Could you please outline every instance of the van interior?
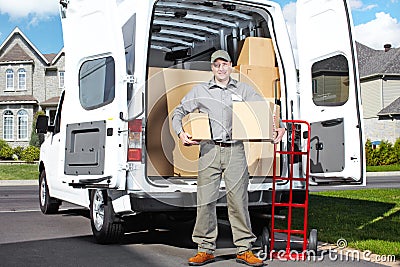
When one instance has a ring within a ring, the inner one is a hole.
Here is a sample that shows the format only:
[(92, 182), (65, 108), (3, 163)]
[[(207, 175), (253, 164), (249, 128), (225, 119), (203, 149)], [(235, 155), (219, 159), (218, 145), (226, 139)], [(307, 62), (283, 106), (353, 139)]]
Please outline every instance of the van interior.
[[(224, 49), (230, 54), (234, 68), (232, 78), (248, 83), (263, 96), (270, 101), (279, 105), (281, 94), (281, 89), (279, 79), (279, 70), (271, 31), (272, 23), (271, 18), (267, 10), (254, 6), (237, 5), (222, 3), (218, 1), (204, 1), (184, 0), (180, 1), (160, 0), (155, 4), (149, 44), (148, 69), (146, 96), (146, 126), (147, 176), (154, 181), (169, 180), (174, 179), (183, 181), (197, 177), (197, 161), (199, 153), (199, 146), (183, 146), (171, 127), (171, 116), (173, 111), (187, 93), (198, 83), (209, 81), (212, 77), (210, 57), (213, 52), (219, 49)], [(261, 177), (272, 176), (273, 146), (270, 142), (245, 142), (246, 153), (251, 177)]]

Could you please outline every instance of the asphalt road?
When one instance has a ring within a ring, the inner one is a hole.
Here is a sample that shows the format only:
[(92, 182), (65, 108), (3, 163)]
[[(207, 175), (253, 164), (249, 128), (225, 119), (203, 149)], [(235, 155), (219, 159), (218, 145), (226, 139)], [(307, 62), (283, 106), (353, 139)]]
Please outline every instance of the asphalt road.
[[(153, 231), (138, 231), (127, 233), (119, 245), (97, 245), (92, 238), (88, 211), (64, 202), (58, 215), (43, 215), (40, 211), (38, 205), (38, 191), (37, 186), (0, 186), (0, 266), (139, 266), (143, 267), (174, 266), (187, 266), (187, 259), (195, 253), (196, 249), (191, 240), (191, 233), (194, 222), (165, 222), (165, 227), (161, 227)], [(334, 249), (322, 248), (318, 257), (305, 261), (292, 261), (286, 262), (277, 260), (271, 261), (267, 259), (268, 266), (382, 266), (375, 263), (362, 260), (355, 259), (347, 255), (339, 256)], [(216, 255), (217, 261), (206, 266), (245, 266), (235, 262), (235, 250), (227, 221), (220, 221)], [(383, 183), (387, 187), (399, 186), (398, 177), (380, 179), (378, 176), (369, 180), (369, 186), (381, 187)], [(326, 186), (311, 187), (313, 191)]]

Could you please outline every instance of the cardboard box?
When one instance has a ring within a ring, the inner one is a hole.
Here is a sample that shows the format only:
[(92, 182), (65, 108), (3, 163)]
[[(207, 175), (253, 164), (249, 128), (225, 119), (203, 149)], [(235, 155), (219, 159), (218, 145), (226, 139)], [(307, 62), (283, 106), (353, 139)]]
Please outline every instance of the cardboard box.
[(241, 51), (240, 49), (239, 56), (237, 61), (237, 65), (252, 65), (268, 67), (275, 67), (276, 63), (275, 54), (272, 39), (268, 38), (256, 37), (247, 37), (245, 40), (240, 42), (239, 47), (242, 46)]
[(273, 140), (274, 136), (274, 127), (273, 116), (275, 108), (275, 104), (269, 101), (250, 101), (246, 102), (233, 102), (232, 135), (233, 140), (265, 140), (263, 141)]
[[(248, 167), (248, 169), (250, 176), (273, 176), (273, 171), (274, 149), (274, 145), (269, 142), (244, 142), (246, 156)], [(280, 176), (280, 156), (278, 153), (276, 161), (276, 175)]]
[(163, 176), (170, 177), (174, 176), (173, 157), (172, 153), (175, 143), (169, 128), (168, 117), (167, 103), (164, 77), (162, 68), (149, 68), (148, 88), (147, 97), (148, 112), (147, 117), (147, 133), (150, 133), (146, 136), (147, 164), (147, 176)]
[(189, 133), (192, 137), (192, 140), (196, 141), (207, 140), (211, 140), (211, 133), (209, 121), (208, 114), (202, 113), (190, 113), (184, 117), (182, 121), (183, 128), (185, 132)]
[(250, 65), (240, 65), (234, 67), (235, 71), (239, 72), (239, 81), (246, 83), (252, 86), (259, 93), (266, 98), (273, 98), (280, 99), (281, 95), (281, 90), (279, 78), (279, 67), (265, 67)]

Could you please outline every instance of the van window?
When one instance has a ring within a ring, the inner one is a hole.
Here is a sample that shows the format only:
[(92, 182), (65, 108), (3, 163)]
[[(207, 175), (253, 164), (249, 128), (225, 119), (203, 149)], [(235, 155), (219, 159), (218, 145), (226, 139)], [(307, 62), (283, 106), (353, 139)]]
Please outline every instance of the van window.
[(342, 55), (337, 55), (332, 57), (322, 60), (313, 64), (312, 69), (312, 78), (313, 102), (318, 106), (340, 106), (347, 102), (349, 94), (349, 71), (347, 59)]
[(101, 58), (84, 62), (80, 68), (79, 77), (79, 82), (80, 102), (83, 108), (88, 109), (94, 109), (105, 105), (112, 102), (115, 96), (115, 65), (113, 57), (104, 57), (106, 58)]

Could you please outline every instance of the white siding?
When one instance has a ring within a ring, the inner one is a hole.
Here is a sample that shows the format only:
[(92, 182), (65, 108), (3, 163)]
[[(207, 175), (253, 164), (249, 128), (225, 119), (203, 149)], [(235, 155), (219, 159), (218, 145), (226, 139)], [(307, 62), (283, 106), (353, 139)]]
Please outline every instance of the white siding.
[(361, 82), (361, 94), (363, 110), (364, 118), (370, 118), (377, 117), (377, 113), (383, 108), (381, 98), (381, 80), (372, 80), (374, 81), (369, 81)]
[(366, 138), (372, 141), (378, 141), (385, 140), (391, 142), (393, 145), (398, 138), (400, 138), (400, 121), (396, 120), (379, 120), (375, 118), (365, 119), (364, 122), (365, 134)]
[(390, 104), (398, 98), (400, 97), (400, 79), (390, 79), (392, 80), (387, 80), (383, 82), (384, 102), (384, 107), (388, 106)]

